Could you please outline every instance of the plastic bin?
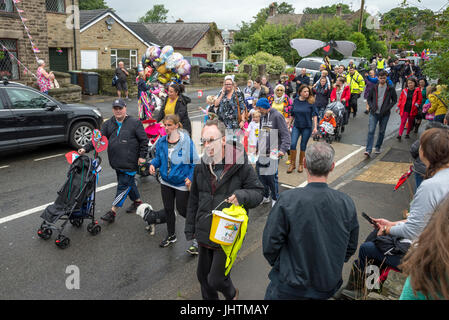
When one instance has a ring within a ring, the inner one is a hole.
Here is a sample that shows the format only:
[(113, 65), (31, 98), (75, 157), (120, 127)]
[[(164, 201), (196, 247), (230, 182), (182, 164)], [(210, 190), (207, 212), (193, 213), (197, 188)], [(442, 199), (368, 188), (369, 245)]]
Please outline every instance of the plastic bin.
[(71, 84), (79, 85), (79, 78), (81, 74), (81, 71), (69, 71), (69, 73), (71, 76)]
[(83, 72), (84, 88), (84, 94), (93, 95), (98, 95), (99, 89), (99, 74), (94, 72)]

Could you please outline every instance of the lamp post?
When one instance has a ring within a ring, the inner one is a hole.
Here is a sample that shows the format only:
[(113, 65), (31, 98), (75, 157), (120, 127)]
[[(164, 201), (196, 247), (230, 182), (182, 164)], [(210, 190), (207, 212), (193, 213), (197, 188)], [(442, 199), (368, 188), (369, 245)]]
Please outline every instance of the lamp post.
[(222, 32), (222, 36), (224, 44), (223, 49), (223, 61), (222, 74), (225, 74), (225, 69), (226, 51), (226, 46), (229, 40), (230, 34), (230, 32), (226, 29), (225, 28)]

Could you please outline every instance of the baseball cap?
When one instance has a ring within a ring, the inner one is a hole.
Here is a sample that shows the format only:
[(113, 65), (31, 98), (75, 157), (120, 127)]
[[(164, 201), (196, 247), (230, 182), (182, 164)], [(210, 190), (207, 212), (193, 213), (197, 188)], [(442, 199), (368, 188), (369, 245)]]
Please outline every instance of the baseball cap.
[(266, 98), (262, 98), (257, 101), (256, 106), (264, 109), (269, 109), (271, 107), (268, 100)]
[(126, 104), (124, 100), (120, 98), (119, 99), (115, 99), (113, 102), (112, 107), (126, 107)]

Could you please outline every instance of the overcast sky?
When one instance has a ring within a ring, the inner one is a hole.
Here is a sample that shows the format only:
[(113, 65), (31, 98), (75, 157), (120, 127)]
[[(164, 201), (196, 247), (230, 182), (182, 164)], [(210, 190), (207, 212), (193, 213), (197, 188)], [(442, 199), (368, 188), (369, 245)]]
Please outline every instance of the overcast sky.
[[(227, 0), (223, 1), (211, 0), (167, 0), (161, 1), (157, 0), (153, 1), (145, 0), (105, 0), (108, 6), (115, 9), (117, 14), (126, 21), (135, 21), (142, 16), (156, 4), (163, 4), (169, 11), (167, 15), (168, 22), (175, 22), (179, 17), (186, 22), (210, 22), (215, 21), (219, 29), (237, 29), (241, 25), (241, 21), (250, 22), (260, 9), (269, 5), (274, 0)], [(308, 1), (288, 0), (284, 2), (294, 5), (295, 13), (302, 13), (303, 9), (307, 7), (318, 7), (335, 4), (341, 2), (345, 4), (352, 5), (354, 11), (360, 8), (361, 0), (320, 0)], [(366, 0), (367, 11), (373, 15), (378, 12), (384, 13), (395, 7), (399, 6), (402, 0)], [(439, 9), (449, 1), (447, 0), (417, 0), (408, 0), (409, 4), (423, 9), (427, 8), (435, 11)], [(278, 0), (278, 4), (284, 1)]]

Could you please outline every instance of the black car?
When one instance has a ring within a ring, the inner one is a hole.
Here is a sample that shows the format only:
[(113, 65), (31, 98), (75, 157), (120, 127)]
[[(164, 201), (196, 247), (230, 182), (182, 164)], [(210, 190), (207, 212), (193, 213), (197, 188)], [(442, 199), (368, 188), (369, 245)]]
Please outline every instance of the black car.
[(186, 56), (188, 57), (184, 57), (190, 64), (192, 67), (195, 66), (199, 66), (200, 70), (200, 74), (203, 73), (216, 73), (216, 71), (213, 64), (204, 58), (202, 57), (192, 57)]
[(47, 95), (40, 92), (30, 87), (17, 83), (5, 81), (0, 81), (0, 151), (13, 150), (19, 147), (32, 147), (40, 145), (62, 142), (66, 142), (76, 149), (78, 149), (86, 144), (91, 138), (93, 129), (99, 128), (103, 122), (103, 118), (100, 112), (97, 108), (80, 104), (64, 104)]

